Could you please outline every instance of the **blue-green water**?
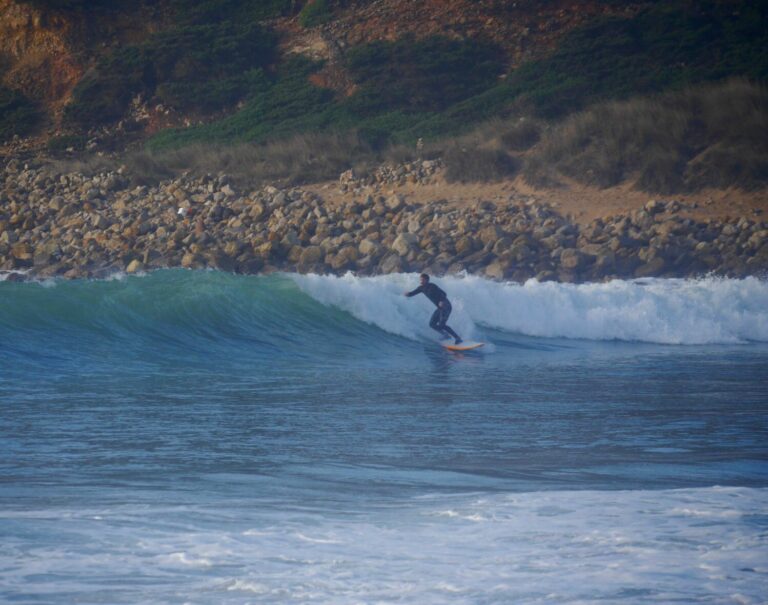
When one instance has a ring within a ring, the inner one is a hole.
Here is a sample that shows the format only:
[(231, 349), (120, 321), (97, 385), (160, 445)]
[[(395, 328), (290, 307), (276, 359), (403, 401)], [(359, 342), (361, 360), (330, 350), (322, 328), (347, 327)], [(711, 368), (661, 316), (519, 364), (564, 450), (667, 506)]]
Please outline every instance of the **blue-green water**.
[(407, 299), (400, 294), (416, 285), (416, 277), (234, 276), (211, 272), (162, 271), (145, 276), (93, 281), (0, 284), (0, 601), (31, 603), (560, 603), (622, 602), (761, 603), (768, 589), (768, 284), (760, 280), (656, 280), (575, 286), (555, 284), (500, 285), (472, 277), (437, 280), (455, 304), (450, 323), (465, 337), (489, 342), (480, 354), (456, 355), (442, 350), (426, 325), (432, 308), (424, 297)]

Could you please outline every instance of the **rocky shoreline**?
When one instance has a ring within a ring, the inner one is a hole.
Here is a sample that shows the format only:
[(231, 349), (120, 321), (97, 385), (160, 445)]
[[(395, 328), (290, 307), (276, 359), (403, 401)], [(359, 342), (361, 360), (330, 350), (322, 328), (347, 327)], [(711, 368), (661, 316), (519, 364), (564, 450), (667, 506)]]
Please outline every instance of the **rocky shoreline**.
[(132, 273), (167, 267), (208, 268), (248, 274), (282, 271), (370, 275), (422, 270), (438, 275), (465, 271), (498, 280), (524, 281), (530, 278), (568, 282), (600, 281), (614, 278), (764, 275), (768, 267), (768, 222), (745, 217), (700, 222), (680, 215), (680, 202), (651, 200), (642, 209), (580, 225), (545, 203), (515, 194), (504, 203), (478, 200), (475, 204), (459, 206), (446, 199), (417, 205), (388, 187), (400, 183), (426, 184), (439, 176), (440, 162), (416, 162), (380, 169), (361, 178), (347, 171), (336, 186), (350, 197), (342, 203), (330, 204), (320, 194), (303, 188), (239, 190), (227, 176), (180, 177), (152, 187), (134, 186), (120, 170), (93, 175), (52, 173), (49, 167), (26, 165), (12, 158), (0, 169), (0, 271), (17, 279), (103, 277), (116, 272)]

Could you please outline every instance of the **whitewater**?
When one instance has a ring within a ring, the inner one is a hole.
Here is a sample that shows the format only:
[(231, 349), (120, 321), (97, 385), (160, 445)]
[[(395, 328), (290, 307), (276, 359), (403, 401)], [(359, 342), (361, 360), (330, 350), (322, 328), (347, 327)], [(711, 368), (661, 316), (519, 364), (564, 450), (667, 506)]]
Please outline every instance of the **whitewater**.
[(423, 296), (403, 297), (419, 283), (415, 273), (372, 277), (283, 274), (238, 276), (209, 271), (168, 270), (101, 280), (0, 282), (0, 602), (51, 603), (633, 603), (764, 603), (768, 582), (768, 284), (762, 279), (634, 280), (590, 284), (500, 283), (469, 275), (435, 278), (454, 304), (450, 324), (465, 338), (488, 342), (481, 352), (457, 355), (444, 351), (427, 324), (434, 306)]

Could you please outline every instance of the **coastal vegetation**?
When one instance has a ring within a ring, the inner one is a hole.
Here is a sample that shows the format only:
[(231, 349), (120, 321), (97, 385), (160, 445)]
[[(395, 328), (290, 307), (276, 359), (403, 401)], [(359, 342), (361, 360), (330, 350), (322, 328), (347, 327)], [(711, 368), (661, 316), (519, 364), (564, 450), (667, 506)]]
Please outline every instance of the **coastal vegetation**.
[(65, 112), (67, 121), (82, 128), (119, 119), (126, 113), (134, 97), (142, 95), (187, 111), (209, 112), (228, 107), (244, 95), (264, 86), (263, 66), (274, 60), (274, 36), (257, 25), (235, 26), (229, 23), (203, 25), (190, 25), (154, 35), (144, 43), (121, 48), (103, 58), (92, 71), (83, 78), (74, 91), (74, 99)]
[[(754, 189), (768, 186), (768, 89), (744, 79), (732, 79), (722, 83), (704, 84), (679, 91), (596, 104), (559, 122), (527, 118), (497, 118), (483, 122), (465, 134), (426, 142), (420, 151), (413, 145), (399, 144), (379, 145), (371, 132), (319, 130), (256, 142), (205, 144), (201, 142), (183, 146), (133, 151), (118, 159), (147, 183), (187, 172), (198, 174), (223, 171), (242, 183), (281, 182), (294, 185), (333, 179), (350, 167), (362, 173), (383, 162), (402, 162), (423, 158), (443, 158), (448, 182), (495, 182), (521, 173), (528, 183), (541, 187), (558, 186), (566, 179), (602, 188), (631, 181), (638, 190), (663, 194), (690, 192), (709, 187)], [(116, 160), (100, 157), (73, 163), (79, 169), (87, 172), (116, 167)], [(83, 140), (65, 138), (61, 144), (73, 145)], [(271, 109), (275, 116), (286, 108), (278, 105)], [(263, 106), (263, 115), (268, 115), (269, 107)]]
[[(642, 190), (661, 193), (734, 186), (750, 189), (766, 186), (767, 129), (765, 84), (768, 80), (767, 1), (651, 3), (626, 13), (610, 12), (587, 21), (558, 39), (549, 51), (512, 66), (507, 50), (489, 38), (434, 35), (354, 44), (339, 50), (332, 67), (349, 80), (344, 92), (317, 77), (330, 66), (325, 62), (282, 52), (273, 19), (292, 16), (304, 30), (326, 27), (348, 2), (272, 0), (253, 4), (235, 0), (168, 0), (171, 25), (130, 44), (106, 48), (77, 85), (64, 112), (64, 130), (47, 142), (51, 154), (81, 153), (94, 147), (92, 132), (108, 130), (142, 104), (185, 116), (188, 126), (162, 129), (118, 161), (145, 165), (148, 180), (185, 170), (228, 170), (253, 183), (272, 178), (292, 183), (336, 177), (341, 166), (368, 166), (391, 158), (416, 159), (415, 142), (423, 139), (422, 157), (443, 157), (449, 181), (492, 181), (521, 174), (533, 185), (558, 185), (564, 178), (603, 188), (629, 181)], [(0, 138), (32, 132), (39, 120), (36, 106), (17, 92), (0, 89)], [(85, 4), (78, 0), (34, 0), (33, 4), (64, 11), (82, 11)], [(100, 3), (100, 10), (120, 10), (120, 4)]]
[(16, 135), (25, 135), (33, 130), (40, 120), (40, 114), (34, 103), (19, 92), (0, 86), (0, 140), (8, 139)]
[(633, 179), (638, 189), (656, 193), (669, 193), (736, 186), (751, 189), (768, 186), (768, 89), (745, 80), (735, 79), (717, 85), (709, 84), (654, 96), (602, 103), (571, 116), (549, 131), (533, 153), (526, 158), (525, 176), (532, 184), (548, 184), (556, 172), (585, 184), (608, 187)]
[[(525, 63), (502, 78), (501, 56), (490, 43), (459, 42), (437, 37), (425, 40), (404, 38), (394, 42), (379, 42), (352, 48), (345, 56), (347, 70), (358, 88), (350, 98), (338, 99), (329, 95), (311, 95), (300, 89), (294, 65), (274, 73), (271, 86), (249, 100), (239, 113), (220, 121), (225, 133), (219, 136), (220, 142), (263, 139), (281, 133), (331, 128), (351, 128), (382, 133), (392, 142), (412, 142), (419, 137), (435, 139), (458, 134), (493, 116), (528, 115), (545, 119), (559, 119), (596, 102), (681, 89), (699, 83), (739, 75), (755, 81), (768, 81), (768, 59), (765, 52), (768, 36), (760, 25), (768, 16), (768, 3), (700, 3), (695, 10), (682, 3), (655, 5), (631, 18), (605, 17), (568, 33), (549, 56)], [(150, 143), (153, 148), (174, 147), (208, 139), (220, 126), (216, 123), (160, 134)], [(265, 120), (258, 108), (284, 100), (288, 94), (295, 97), (290, 117), (270, 116)], [(323, 65), (305, 66), (305, 78)]]

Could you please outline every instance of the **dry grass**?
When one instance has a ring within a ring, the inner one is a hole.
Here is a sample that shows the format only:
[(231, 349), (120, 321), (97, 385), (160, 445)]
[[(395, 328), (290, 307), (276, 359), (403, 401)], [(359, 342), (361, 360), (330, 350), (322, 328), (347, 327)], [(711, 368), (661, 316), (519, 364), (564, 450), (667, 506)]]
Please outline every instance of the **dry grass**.
[(542, 125), (536, 120), (525, 118), (520, 118), (510, 124), (501, 131), (500, 140), (504, 149), (515, 152), (520, 152), (528, 150), (539, 141), (542, 135), (543, 129)]
[(488, 182), (499, 181), (513, 176), (518, 168), (518, 162), (508, 154), (499, 149), (486, 149), (478, 147), (454, 147), (448, 149), (444, 155), (445, 173), (445, 178), (448, 183)]
[(352, 167), (361, 172), (371, 169), (383, 161), (402, 161), (412, 159), (416, 151), (394, 146), (383, 151), (376, 151), (356, 134), (313, 133), (261, 144), (242, 144), (234, 146), (207, 146), (199, 144), (178, 149), (153, 153), (149, 151), (132, 152), (120, 157), (92, 156), (73, 161), (60, 161), (54, 165), (59, 172), (75, 171), (88, 174), (125, 167), (124, 173), (136, 184), (152, 184), (185, 173), (202, 176), (211, 173), (226, 173), (238, 183), (256, 185), (269, 182), (292, 185), (336, 179), (340, 173)]
[(726, 82), (648, 98), (600, 104), (570, 117), (546, 136), (527, 160), (524, 175), (531, 184), (542, 185), (542, 175), (556, 171), (586, 184), (607, 187), (632, 179), (638, 189), (661, 194), (694, 190), (706, 187), (725, 187), (736, 186), (749, 189), (768, 185), (768, 90), (744, 80), (731, 80)]
[(227, 146), (198, 145), (158, 152), (140, 151), (117, 158), (92, 157), (76, 162), (69, 161), (58, 169), (91, 173), (126, 165), (126, 174), (136, 183), (149, 184), (186, 172), (195, 175), (224, 172), (243, 184), (273, 183), (295, 185), (334, 179), (349, 167), (364, 175), (383, 162), (401, 163), (421, 158), (444, 157), (447, 182), (490, 182), (509, 178), (521, 170), (531, 185), (553, 187), (562, 175), (591, 186), (608, 187), (631, 181), (638, 190), (654, 193), (679, 193), (708, 187), (725, 188), (736, 186), (746, 190), (768, 186), (768, 91), (763, 87), (741, 79), (715, 84), (657, 96), (596, 105), (555, 125), (517, 117), (487, 121), (461, 137), (427, 142), (418, 153), (415, 146), (391, 146), (380, 150), (356, 133), (317, 133), (298, 135), (278, 141)]

